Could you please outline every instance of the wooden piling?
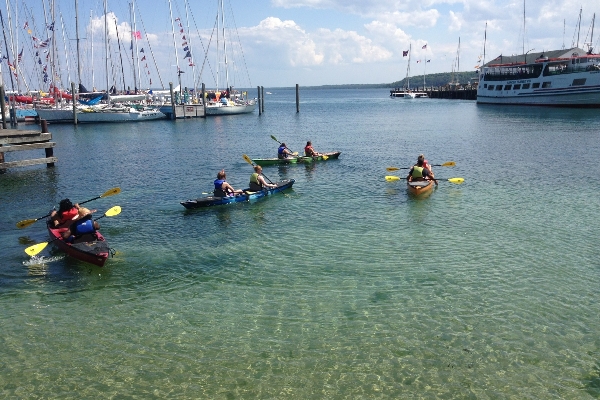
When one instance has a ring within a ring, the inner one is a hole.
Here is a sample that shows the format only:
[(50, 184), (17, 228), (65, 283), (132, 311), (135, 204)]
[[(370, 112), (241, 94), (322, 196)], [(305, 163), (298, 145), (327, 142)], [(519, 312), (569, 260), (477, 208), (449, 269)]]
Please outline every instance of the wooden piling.
[(202, 95), (203, 113), (204, 117), (206, 117), (206, 96), (205, 83), (202, 83)]
[(261, 100), (262, 99), (261, 92), (261, 86), (257, 86), (257, 91), (258, 95), (257, 102), (259, 114), (259, 117), (262, 113)]
[[(75, 89), (75, 83), (71, 81), (71, 89), (72, 99), (73, 107), (72, 105), (73, 113), (73, 117), (74, 125), (78, 125), (77, 109), (76, 105), (77, 103)], [(45, 119), (44, 122), (46, 122)], [(43, 129), (42, 132), (44, 132)]]
[(261, 101), (260, 106), (262, 110), (262, 112), (263, 114), (265, 110), (264, 106), (265, 98), (264, 92), (264, 88), (265, 87), (261, 86)]
[(6, 112), (5, 92), (4, 85), (0, 85), (0, 111), (2, 114), (2, 129), (7, 129)]
[(299, 88), (299, 84), (296, 84), (296, 109), (298, 114), (300, 111), (300, 105)]
[(171, 98), (172, 114), (171, 119), (176, 119), (176, 113), (175, 100), (173, 88), (173, 82), (169, 82), (170, 92)]

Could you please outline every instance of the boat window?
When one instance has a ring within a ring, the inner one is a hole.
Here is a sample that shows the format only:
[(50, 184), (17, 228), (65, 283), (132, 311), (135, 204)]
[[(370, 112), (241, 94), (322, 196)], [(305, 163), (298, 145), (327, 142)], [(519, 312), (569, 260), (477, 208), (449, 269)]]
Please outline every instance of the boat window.
[(587, 78), (582, 78), (578, 79), (574, 79), (572, 83), (572, 86), (580, 86), (585, 85), (586, 79)]
[(502, 87), (504, 86), (500, 85), (496, 85), (496, 91), (498, 91), (502, 90)]
[(483, 86), (484, 88), (488, 88), (486, 87), (489, 85), (485, 84)]
[(542, 87), (543, 88), (550, 88), (551, 86), (551, 82), (543, 82)]
[(583, 58), (578, 61), (582, 64), (586, 63), (588, 62), (587, 58)]
[(504, 90), (510, 90), (512, 85), (506, 85), (504, 88)]
[(488, 90), (494, 90), (494, 85), (489, 85), (488, 88)]
[(522, 87), (521, 86), (520, 84), (516, 84), (513, 86), (513, 90), (518, 90)]
[(538, 81), (537, 83), (533, 83), (532, 85), (532, 89), (538, 88), (540, 87), (540, 83)]
[(528, 83), (524, 84), (523, 85), (523, 89), (528, 89), (530, 88), (530, 84)]
[(490, 67), (485, 69), (484, 79), (487, 81), (500, 81), (524, 79), (538, 78), (542, 72), (543, 68), (543, 64), (536, 64), (534, 65), (506, 66)]

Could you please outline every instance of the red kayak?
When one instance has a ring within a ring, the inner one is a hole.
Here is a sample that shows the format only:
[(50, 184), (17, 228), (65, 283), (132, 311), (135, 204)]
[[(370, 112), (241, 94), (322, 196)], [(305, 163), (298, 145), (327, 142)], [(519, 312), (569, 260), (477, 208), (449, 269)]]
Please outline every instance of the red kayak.
[(68, 243), (62, 238), (61, 233), (68, 229), (68, 227), (60, 227), (56, 228), (52, 227), (49, 220), (47, 224), (49, 233), (54, 242), (59, 248), (70, 256), (76, 259), (102, 267), (109, 256), (111, 251), (102, 234), (98, 231), (92, 234), (87, 234), (74, 240), (74, 243)]

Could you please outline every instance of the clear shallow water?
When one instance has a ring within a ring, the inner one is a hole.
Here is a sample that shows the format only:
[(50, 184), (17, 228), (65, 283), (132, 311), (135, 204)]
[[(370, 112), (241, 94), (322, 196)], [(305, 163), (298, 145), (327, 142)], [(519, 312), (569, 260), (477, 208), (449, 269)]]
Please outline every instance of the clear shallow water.
[[(0, 176), (0, 244), (3, 250), (0, 267), (0, 397), (19, 398), (447, 398), (550, 398), (589, 399), (600, 397), (598, 216), (600, 134), (597, 111), (477, 106), (474, 102), (434, 100), (410, 102), (389, 98), (386, 90), (301, 90), (301, 113), (295, 114), (295, 90), (273, 89), (266, 99), (266, 114), (197, 120), (98, 126), (51, 126), (59, 162), (53, 170), (37, 167), (13, 170)], [(117, 254), (103, 269), (84, 264), (51, 250), (40, 253), (48, 262), (31, 264), (23, 248), (48, 239), (42, 222), (18, 231), (16, 221), (42, 216), (64, 196), (76, 201), (92, 198), (117, 185), (123, 193), (88, 204), (101, 212), (117, 204), (124, 209), (118, 217), (101, 219), (102, 231)], [(305, 166), (265, 167), (269, 179), (295, 178), (293, 190), (255, 203), (187, 212), (178, 202), (209, 191), (217, 171), (224, 167), (234, 188), (245, 186), (252, 169), (241, 157), (272, 157), (277, 147), (270, 134), (298, 152), (309, 138), (320, 151), (342, 150), (341, 159)], [(456, 160), (457, 168), (435, 168), (439, 178), (465, 177), (462, 186), (443, 181), (432, 195), (423, 200), (408, 198), (402, 182), (386, 183), (386, 166), (408, 167), (422, 151), (433, 164)]]

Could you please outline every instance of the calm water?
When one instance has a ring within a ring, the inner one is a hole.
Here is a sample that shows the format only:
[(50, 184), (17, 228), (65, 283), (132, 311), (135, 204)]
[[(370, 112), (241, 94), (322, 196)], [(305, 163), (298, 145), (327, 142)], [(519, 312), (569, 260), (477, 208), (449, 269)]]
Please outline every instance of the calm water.
[[(438, 100), (410, 101), (389, 98), (387, 90), (301, 90), (301, 113), (296, 114), (294, 90), (269, 89), (264, 114), (181, 121), (97, 126), (51, 126), (58, 159), (57, 168), (31, 167), (0, 174), (0, 321), (0, 398), (128, 398), (229, 399), (258, 398), (591, 399), (600, 397), (599, 219), (600, 215), (600, 117), (597, 111), (477, 106), (474, 102)], [(64, 197), (81, 202), (118, 185), (123, 193), (87, 204), (101, 212), (117, 204), (124, 210), (119, 216), (101, 219), (102, 231), (117, 254), (102, 268), (80, 263), (49, 247), (42, 262), (32, 263), (22, 249), (48, 238), (42, 221), (19, 231), (16, 221), (43, 216)], [(209, 192), (217, 171), (224, 167), (234, 188), (245, 186), (253, 169), (241, 157), (272, 157), (277, 147), (270, 134), (298, 152), (309, 138), (318, 151), (342, 150), (341, 158), (308, 166), (265, 167), (269, 179), (296, 178), (292, 191), (253, 203), (187, 212), (178, 202)], [(386, 166), (408, 167), (421, 152), (433, 165), (456, 160), (456, 168), (434, 168), (438, 178), (464, 177), (465, 183), (457, 186), (444, 180), (427, 199), (408, 198), (403, 182), (387, 183)]]

